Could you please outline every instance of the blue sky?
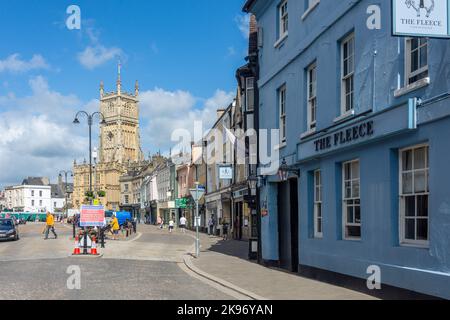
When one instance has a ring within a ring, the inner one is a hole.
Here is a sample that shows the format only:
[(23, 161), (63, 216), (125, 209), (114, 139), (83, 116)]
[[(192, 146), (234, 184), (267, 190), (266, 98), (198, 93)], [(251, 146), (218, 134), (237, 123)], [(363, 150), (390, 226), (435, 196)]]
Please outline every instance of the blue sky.
[[(25, 175), (41, 175), (56, 176), (55, 170), (70, 169), (73, 160), (87, 157), (85, 127), (74, 128), (70, 121), (77, 110), (86, 109), (94, 111), (98, 108), (99, 82), (104, 80), (106, 92), (114, 90), (117, 70), (117, 59), (121, 56), (123, 85), (125, 91), (133, 91), (135, 80), (139, 80), (141, 91), (141, 136), (144, 153), (166, 150), (173, 144), (170, 140), (170, 132), (195, 120), (205, 120), (209, 124), (213, 118), (214, 111), (230, 102), (236, 87), (235, 70), (244, 63), (247, 47), (245, 31), (247, 21), (241, 11), (243, 0), (179, 0), (167, 1), (145, 0), (89, 0), (81, 1), (45, 0), (41, 1), (21, 0), (10, 1), (2, 0), (0, 14), (2, 45), (0, 49), (0, 127), (4, 128), (0, 141), (0, 167), (12, 169), (0, 174), (0, 185), (20, 182)], [(78, 5), (81, 10), (81, 30), (66, 29), (67, 7), (72, 4)], [(21, 153), (25, 159), (12, 161), (6, 154)]]

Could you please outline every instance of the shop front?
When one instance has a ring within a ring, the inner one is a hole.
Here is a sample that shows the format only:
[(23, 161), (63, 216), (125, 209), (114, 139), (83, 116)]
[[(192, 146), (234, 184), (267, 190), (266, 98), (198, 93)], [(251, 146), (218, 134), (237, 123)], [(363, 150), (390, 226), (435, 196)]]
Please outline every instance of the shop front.
[(256, 199), (249, 195), (249, 190), (247, 186), (233, 191), (232, 203), (233, 213), (232, 211), (233, 219), (233, 238), (236, 240), (248, 240), (251, 238), (256, 236), (255, 233), (254, 226), (256, 229), (256, 217), (252, 213), (251, 205)]

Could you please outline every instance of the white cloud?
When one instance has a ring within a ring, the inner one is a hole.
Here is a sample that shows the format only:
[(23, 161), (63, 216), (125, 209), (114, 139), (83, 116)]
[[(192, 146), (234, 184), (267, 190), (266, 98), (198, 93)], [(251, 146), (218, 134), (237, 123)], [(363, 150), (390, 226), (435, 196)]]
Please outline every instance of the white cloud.
[(235, 22), (242, 34), (245, 39), (249, 39), (249, 29), (250, 19), (250, 15), (246, 14), (248, 15), (237, 15), (235, 18)]
[[(155, 152), (161, 149), (167, 151), (177, 143), (171, 141), (172, 133), (176, 130), (183, 129), (189, 131), (193, 138), (194, 125), (196, 121), (201, 121), (203, 125), (203, 130), (208, 131), (217, 119), (217, 109), (222, 109), (228, 107), (236, 94), (232, 92), (228, 93), (222, 90), (217, 90), (212, 97), (207, 99), (195, 98), (191, 93), (183, 91), (167, 91), (157, 88), (153, 90), (143, 92), (140, 96), (140, 108), (141, 114), (148, 122), (143, 125), (141, 134), (143, 145), (143, 149), (147, 151)], [(144, 149), (147, 148), (153, 148), (153, 150)]]
[[(93, 102), (84, 105), (75, 95), (65, 95), (51, 90), (47, 82), (42, 76), (30, 78), (29, 83), (31, 95), (24, 97), (16, 97), (13, 93), (5, 96), (0, 96), (0, 126), (2, 130), (0, 137), (0, 167), (4, 169), (0, 170), (0, 186), (20, 183), (25, 176), (49, 176), (54, 182), (60, 170), (71, 168), (74, 159), (83, 159), (87, 154), (87, 126), (76, 126), (72, 124), (73, 118), (77, 110), (88, 109)], [(97, 132), (95, 131), (93, 136), (95, 137)]]
[(16, 53), (11, 55), (4, 60), (0, 60), (0, 72), (24, 73), (33, 70), (44, 69), (48, 69), (49, 66), (43, 56), (37, 54), (32, 57), (29, 61), (23, 60), (21, 59), (19, 54)]
[(97, 45), (95, 46), (89, 46), (82, 52), (78, 54), (78, 61), (86, 68), (90, 70), (94, 69), (99, 66), (100, 66), (109, 61), (117, 58), (122, 55), (123, 55), (123, 51), (119, 48), (115, 47), (107, 48), (101, 45)]
[(229, 106), (229, 105), (235, 97), (235, 93), (233, 92), (228, 92), (228, 93), (222, 90), (216, 90), (214, 96), (206, 100), (205, 103), (206, 108), (211, 109), (223, 109)]
[[(77, 126), (72, 123), (75, 113), (79, 110), (85, 110), (89, 112), (98, 111), (99, 103), (97, 99), (93, 99), (86, 102), (81, 101), (76, 95), (59, 93), (53, 90), (45, 78), (41, 76), (29, 78), (30, 95), (17, 97), (13, 92), (0, 96), (0, 127), (2, 131), (0, 138), (0, 186), (20, 183), (26, 176), (49, 176), (54, 182), (60, 170), (71, 169), (74, 159), (81, 161), (88, 156), (87, 120), (80, 117), (81, 124)], [(168, 91), (161, 88), (141, 92), (140, 96), (141, 126), (141, 142), (144, 153), (168, 150), (177, 144), (171, 141), (172, 132), (177, 129), (184, 129), (193, 133), (194, 121), (203, 121), (203, 131), (208, 130), (217, 119), (216, 109), (226, 108), (234, 98), (235, 93), (218, 90), (209, 98), (200, 98), (187, 91)], [(98, 146), (98, 126), (94, 126), (93, 139), (93, 145)]]

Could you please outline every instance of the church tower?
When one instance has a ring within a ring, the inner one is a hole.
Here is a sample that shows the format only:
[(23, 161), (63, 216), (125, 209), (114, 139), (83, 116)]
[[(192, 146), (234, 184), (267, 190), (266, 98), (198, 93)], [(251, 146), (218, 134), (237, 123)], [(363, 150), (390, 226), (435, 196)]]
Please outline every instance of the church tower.
[[(120, 178), (132, 168), (141, 166), (145, 163), (143, 154), (140, 145), (139, 122), (139, 87), (136, 81), (134, 94), (122, 91), (121, 66), (119, 61), (116, 90), (117, 91), (108, 93), (105, 90), (103, 80), (100, 85), (100, 110), (105, 118), (106, 124), (100, 126), (99, 156), (93, 168), (92, 180), (93, 192), (96, 193), (101, 191), (104, 196), (100, 196), (101, 203), (109, 210), (119, 210), (120, 206), (122, 202), (121, 197)], [(73, 203), (76, 208), (83, 204), (88, 204), (86, 193), (89, 189), (90, 183), (89, 164), (84, 163), (80, 164), (74, 163), (74, 184)]]
[(139, 102), (138, 98), (139, 92), (139, 88), (137, 80), (135, 87), (134, 94), (122, 91), (121, 64), (119, 61), (116, 88), (116, 92), (105, 93), (103, 81), (100, 86), (100, 110), (105, 117), (106, 125), (101, 126), (100, 139), (100, 159), (101, 163), (116, 162), (123, 164), (130, 162), (138, 162), (143, 160), (143, 155), (140, 146), (139, 119)]

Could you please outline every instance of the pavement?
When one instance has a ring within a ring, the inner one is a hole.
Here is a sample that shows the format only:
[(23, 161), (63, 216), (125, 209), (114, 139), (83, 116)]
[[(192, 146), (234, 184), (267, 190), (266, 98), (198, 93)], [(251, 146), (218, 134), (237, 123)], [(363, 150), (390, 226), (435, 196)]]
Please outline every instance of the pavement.
[(188, 258), (188, 263), (192, 263), (195, 269), (205, 277), (221, 282), (227, 287), (231, 287), (254, 300), (372, 300), (377, 298), (363, 293), (307, 278), (291, 273), (276, 269), (265, 267), (248, 260), (248, 242), (231, 240), (225, 241), (219, 238), (201, 234), (201, 249), (199, 258)]
[[(43, 240), (42, 231), (45, 225), (38, 223), (31, 223), (20, 227), (21, 239), (16, 242), (0, 242), (0, 299), (58, 299), (167, 300), (262, 300), (271, 299), (318, 300), (327, 299), (350, 300), (366, 300), (375, 298), (365, 294), (278, 270), (264, 267), (247, 260), (248, 243), (237, 241), (223, 241), (219, 238), (201, 234), (201, 253), (198, 259), (193, 257), (195, 233), (189, 231), (183, 234), (179, 229), (171, 234), (154, 226), (138, 225), (138, 233), (128, 238), (117, 241), (106, 240), (106, 248), (102, 249), (98, 245), (101, 256), (96, 258), (76, 257), (71, 256), (74, 245), (71, 226), (60, 224), (56, 225), (58, 239)], [(80, 288), (74, 289), (67, 285), (74, 267), (80, 271)]]

